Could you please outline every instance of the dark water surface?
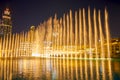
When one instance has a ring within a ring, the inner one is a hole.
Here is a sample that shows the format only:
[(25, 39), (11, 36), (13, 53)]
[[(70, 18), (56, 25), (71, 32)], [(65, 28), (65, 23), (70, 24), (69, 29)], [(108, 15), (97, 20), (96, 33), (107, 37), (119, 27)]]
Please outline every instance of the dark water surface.
[(82, 60), (58, 59), (43, 59), (37, 58), (27, 59), (23, 58), (25, 59), (0, 59), (0, 80), (120, 80), (120, 61), (116, 60)]

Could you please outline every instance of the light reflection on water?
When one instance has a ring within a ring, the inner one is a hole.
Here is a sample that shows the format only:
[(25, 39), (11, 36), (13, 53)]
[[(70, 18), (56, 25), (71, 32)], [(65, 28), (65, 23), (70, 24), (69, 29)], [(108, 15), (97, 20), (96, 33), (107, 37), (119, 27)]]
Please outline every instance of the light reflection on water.
[(45, 59), (34, 58), (30, 59), (0, 59), (0, 80), (120, 80), (120, 63), (119, 61), (103, 60), (70, 60), (64, 59), (66, 60), (60, 59)]

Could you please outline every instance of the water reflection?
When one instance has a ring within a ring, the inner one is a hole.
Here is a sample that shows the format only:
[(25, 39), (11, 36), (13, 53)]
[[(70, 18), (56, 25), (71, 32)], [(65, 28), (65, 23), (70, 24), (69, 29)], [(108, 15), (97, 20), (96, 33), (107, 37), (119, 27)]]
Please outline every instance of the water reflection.
[(0, 80), (119, 80), (120, 78), (120, 63), (119, 61), (103, 60), (76, 60), (64, 59), (66, 60), (60, 59), (41, 59), (37, 58), (35, 59), (31, 58), (33, 59), (0, 59)]

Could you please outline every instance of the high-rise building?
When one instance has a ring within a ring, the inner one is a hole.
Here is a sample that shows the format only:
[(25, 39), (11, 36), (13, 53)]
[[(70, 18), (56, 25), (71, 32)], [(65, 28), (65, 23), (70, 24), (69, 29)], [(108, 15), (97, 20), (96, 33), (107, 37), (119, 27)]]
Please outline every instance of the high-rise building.
[(1, 37), (3, 35), (11, 34), (12, 32), (12, 26), (11, 13), (9, 8), (6, 8), (2, 14), (2, 18), (0, 22), (0, 33)]
[(111, 49), (112, 57), (120, 57), (120, 38), (113, 38), (111, 41)]

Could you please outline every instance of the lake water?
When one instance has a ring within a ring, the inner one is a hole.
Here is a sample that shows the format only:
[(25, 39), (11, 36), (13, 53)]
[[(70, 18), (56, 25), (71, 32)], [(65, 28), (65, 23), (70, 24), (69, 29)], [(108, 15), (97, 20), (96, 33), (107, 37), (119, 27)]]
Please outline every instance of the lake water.
[(0, 59), (0, 80), (120, 80), (120, 61), (118, 60), (79, 60), (61, 59), (47, 59), (35, 58), (27, 59), (23, 58), (21, 59)]

